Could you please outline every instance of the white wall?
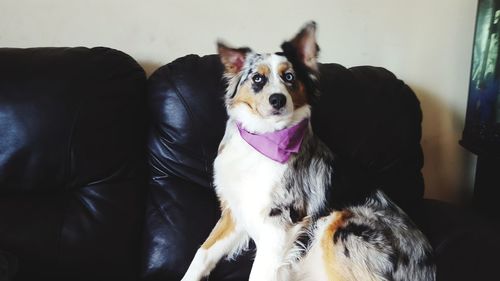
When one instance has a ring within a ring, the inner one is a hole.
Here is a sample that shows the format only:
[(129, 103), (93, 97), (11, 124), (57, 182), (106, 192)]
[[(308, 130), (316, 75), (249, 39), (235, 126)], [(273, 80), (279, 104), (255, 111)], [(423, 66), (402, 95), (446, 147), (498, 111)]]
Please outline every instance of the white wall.
[(171, 0), (89, 0), (85, 1), (65, 0), (0, 0), (0, 46), (8, 47), (63, 46), (109, 46), (126, 52), (139, 61), (149, 73), (157, 67), (176, 58), (190, 53), (209, 54), (215, 52), (215, 38), (223, 38), (236, 45), (251, 45), (255, 50), (276, 51), (283, 40), (292, 36), (305, 21), (312, 19), (318, 22), (319, 28), (319, 42), (322, 48), (321, 61), (341, 63), (346, 66), (367, 65), (383, 66), (394, 72), (414, 89), (421, 100), (424, 114), (422, 143), (426, 159), (424, 170), (427, 197), (443, 199), (449, 201), (461, 201), (471, 193), (475, 158), (458, 145), (464, 120), (472, 46), (476, 5), (476, 0), (340, 0), (310, 1), (222, 0), (215, 1)]

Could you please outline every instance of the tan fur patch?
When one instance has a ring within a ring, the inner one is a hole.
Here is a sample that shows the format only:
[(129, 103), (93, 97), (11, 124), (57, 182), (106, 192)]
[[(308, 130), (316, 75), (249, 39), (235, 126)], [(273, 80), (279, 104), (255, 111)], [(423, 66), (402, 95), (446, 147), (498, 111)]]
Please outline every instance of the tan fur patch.
[(280, 64), (279, 64), (278, 69), (278, 73), (282, 78), (283, 76), (283, 75), (286, 71), (292, 67), (291, 65), (292, 64), (288, 62), (284, 62)]
[(223, 208), (222, 212), (221, 217), (207, 239), (201, 246), (204, 249), (208, 249), (214, 245), (218, 241), (223, 239), (233, 232), (235, 228), (234, 220), (230, 210), (224, 207), (225, 204), (222, 204)]
[[(304, 84), (300, 81), (297, 80), (294, 86), (290, 87), (289, 88), (289, 89), (292, 99), (294, 105), (294, 109), (300, 108), (308, 103), (307, 95)], [(283, 62), (285, 63), (281, 63), (278, 67), (278, 73), (280, 77), (283, 77), (284, 75), (292, 66), (289, 62)]]
[(253, 114), (260, 115), (258, 111), (257, 106), (261, 101), (257, 99), (262, 99), (262, 95), (256, 96), (252, 90), (250, 88), (248, 84), (244, 85), (246, 86), (241, 87), (236, 95), (231, 101), (231, 106), (234, 106), (238, 104), (244, 104), (248, 106)]
[(263, 64), (258, 66), (257, 71), (258, 72), (262, 75), (266, 76), (267, 77), (269, 76), (270, 70), (268, 66)]
[(344, 265), (338, 263), (336, 256), (336, 252), (335, 246), (333, 242), (333, 237), (335, 233), (339, 228), (343, 226), (347, 219), (353, 215), (350, 212), (345, 211), (341, 212), (335, 212), (331, 214), (337, 216), (334, 220), (326, 229), (324, 233), (321, 241), (321, 245), (323, 253), (324, 266), (326, 270), (328, 276), (328, 280), (333, 281), (337, 281), (348, 280), (342, 272), (342, 266)]
[(292, 90), (292, 98), (294, 106), (294, 109), (300, 108), (308, 103), (307, 94), (305, 90), (305, 87), (303, 83), (299, 81), (295, 82), (297, 83), (296, 87)]
[(243, 103), (247, 105), (252, 111), (253, 112), (257, 111), (256, 107), (256, 103), (255, 96), (251, 90), (246, 87), (242, 87), (238, 92), (232, 101), (232, 104), (235, 105), (239, 103)]

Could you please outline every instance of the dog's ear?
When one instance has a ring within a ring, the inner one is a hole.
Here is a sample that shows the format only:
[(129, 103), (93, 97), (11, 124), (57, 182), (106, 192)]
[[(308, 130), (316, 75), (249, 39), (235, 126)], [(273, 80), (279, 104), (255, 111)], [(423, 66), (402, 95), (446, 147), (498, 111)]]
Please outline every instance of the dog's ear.
[(225, 44), (218, 40), (217, 45), (218, 52), (222, 63), (225, 67), (226, 74), (234, 75), (240, 72), (244, 65), (247, 54), (252, 51), (248, 48), (233, 48), (229, 47)]
[(295, 60), (301, 63), (310, 69), (317, 72), (318, 70), (317, 58), (319, 50), (316, 39), (316, 23), (313, 21), (307, 23), (293, 39), (289, 41), (284, 42), (281, 46), (286, 56), (293, 61)]

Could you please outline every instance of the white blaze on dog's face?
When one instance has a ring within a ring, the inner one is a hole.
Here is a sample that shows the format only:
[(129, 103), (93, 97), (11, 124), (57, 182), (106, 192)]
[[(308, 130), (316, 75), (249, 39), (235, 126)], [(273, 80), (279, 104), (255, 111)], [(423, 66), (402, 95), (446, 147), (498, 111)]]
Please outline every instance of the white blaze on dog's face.
[(225, 67), (225, 76), (228, 81), (228, 86), (226, 96), (226, 105), (229, 116), (248, 130), (257, 133), (272, 132), (296, 123), (310, 116), (309, 101), (311, 96), (315, 94), (314, 84), (317, 71), (317, 48), (315, 36), (315, 23), (310, 23), (293, 39), (283, 44), (284, 53), (268, 54), (257, 54), (246, 48), (235, 49), (228, 47), (221, 43), (218, 44), (218, 49), (221, 60)]

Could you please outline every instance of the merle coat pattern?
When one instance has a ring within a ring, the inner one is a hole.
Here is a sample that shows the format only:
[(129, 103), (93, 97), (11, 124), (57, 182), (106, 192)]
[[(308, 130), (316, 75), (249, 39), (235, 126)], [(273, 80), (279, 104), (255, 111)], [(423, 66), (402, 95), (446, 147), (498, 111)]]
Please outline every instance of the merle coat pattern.
[(225, 100), (226, 108), (229, 116), (224, 137), (219, 148), (219, 153), (214, 163), (214, 182), (221, 205), (222, 215), (212, 232), (197, 252), (182, 281), (197, 281), (208, 275), (222, 257), (232, 258), (246, 248), (250, 239), (255, 242), (257, 250), (249, 281), (328, 280), (435, 281), (435, 267), (432, 261), (432, 250), (424, 236), (401, 209), (396, 206), (382, 191), (374, 191), (363, 202), (334, 210), (328, 202), (333, 190), (332, 182), (334, 158), (328, 147), (315, 137), (309, 123), (298, 153), (282, 164), (263, 155), (243, 140), (238, 130), (238, 125), (255, 134), (261, 134), (283, 130), (306, 119), (310, 119), (311, 112), (309, 104), (317, 97), (318, 68), (316, 59), (319, 49), (316, 43), (316, 23), (309, 23), (291, 40), (282, 44), (283, 52), (272, 54), (258, 54), (247, 48), (234, 49), (219, 42), (218, 48), (228, 84)]

